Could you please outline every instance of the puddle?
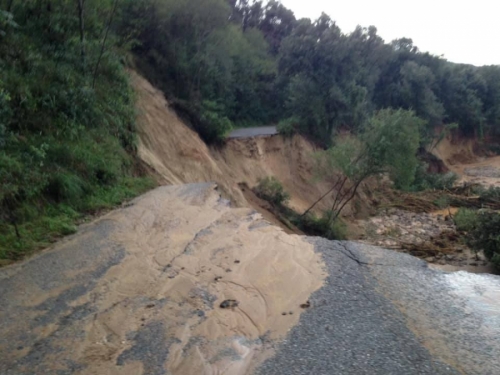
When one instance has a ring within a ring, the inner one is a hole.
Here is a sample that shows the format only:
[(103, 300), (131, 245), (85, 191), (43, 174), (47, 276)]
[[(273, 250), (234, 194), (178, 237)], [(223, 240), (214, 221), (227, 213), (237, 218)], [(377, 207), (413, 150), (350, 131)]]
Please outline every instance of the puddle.
[(461, 297), (466, 299), (471, 310), (480, 315), (484, 319), (483, 322), (492, 333), (500, 333), (500, 278), (495, 276), (481, 275), (461, 271), (452, 273), (445, 274), (445, 279), (452, 288), (454, 293)]
[(450, 273), (453, 272), (465, 271), (470, 273), (479, 274), (493, 274), (498, 275), (499, 273), (497, 269), (490, 264), (486, 265), (476, 265), (478, 266), (470, 265), (461, 265), (443, 264), (445, 265), (429, 263), (429, 268), (439, 270)]

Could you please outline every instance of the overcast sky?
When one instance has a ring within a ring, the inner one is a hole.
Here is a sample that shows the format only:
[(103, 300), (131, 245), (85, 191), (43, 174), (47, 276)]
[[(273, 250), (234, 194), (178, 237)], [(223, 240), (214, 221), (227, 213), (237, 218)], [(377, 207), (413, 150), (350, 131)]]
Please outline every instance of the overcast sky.
[(286, 7), (294, 11), (297, 18), (306, 17), (316, 19), (323, 11), (329, 15), (345, 33), (353, 31), (358, 24), (364, 27), (372, 25), (377, 27), (379, 35), (387, 42), (400, 37), (408, 37), (413, 39), (414, 44), (422, 51), (427, 51), (437, 55), (443, 55), (448, 60), (453, 62), (473, 64), (478, 66), (483, 65), (500, 64), (500, 0), (494, 0), (385, 0), (281, 0)]

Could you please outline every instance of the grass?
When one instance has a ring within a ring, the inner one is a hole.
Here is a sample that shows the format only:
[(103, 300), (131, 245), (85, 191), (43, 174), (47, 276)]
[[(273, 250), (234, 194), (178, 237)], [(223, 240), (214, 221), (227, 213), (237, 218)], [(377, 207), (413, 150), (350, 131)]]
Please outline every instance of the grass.
[(0, 222), (0, 264), (7, 264), (13, 261), (21, 259), (34, 252), (49, 246), (61, 237), (75, 233), (78, 224), (103, 211), (110, 210), (125, 201), (141, 194), (154, 187), (156, 183), (149, 177), (125, 177), (112, 186), (98, 188), (84, 198), (81, 204), (82, 209), (77, 211), (65, 203), (54, 204), (56, 203), (42, 204), (43, 208), (34, 212), (33, 207), (25, 207), (31, 213), (18, 227), (21, 238), (17, 238), (14, 227), (4, 222)]

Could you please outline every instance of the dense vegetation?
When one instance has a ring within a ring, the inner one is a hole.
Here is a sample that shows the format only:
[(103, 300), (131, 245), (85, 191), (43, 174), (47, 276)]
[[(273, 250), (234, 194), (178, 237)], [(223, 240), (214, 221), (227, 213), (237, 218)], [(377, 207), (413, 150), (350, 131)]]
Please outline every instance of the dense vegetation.
[[(153, 185), (148, 179), (138, 178), (134, 157), (134, 114), (133, 97), (121, 60), (123, 55), (117, 48), (118, 44), (115, 36), (107, 30), (116, 10), (111, 2), (93, 0), (79, 1), (56, 0), (46, 1), (33, 0), (9, 1), (0, 4), (0, 259), (16, 259), (28, 251), (48, 244), (57, 236), (74, 232), (76, 221), (81, 219), (83, 214), (90, 213), (115, 205), (124, 199), (135, 195)], [(80, 14), (79, 7), (83, 3), (85, 7)]]
[(283, 131), (297, 130), (329, 146), (334, 134), (341, 129), (359, 130), (375, 111), (389, 107), (414, 110), (426, 123), (423, 132), (424, 137), (434, 133), (434, 127), (456, 122), (465, 135), (500, 134), (500, 66), (477, 67), (450, 63), (439, 57), (420, 52), (411, 39), (403, 38), (386, 43), (378, 35), (375, 27), (359, 28), (345, 35), (326, 13), (316, 20), (296, 19), (294, 13), (276, 1), (224, 0), (125, 0), (120, 31), (122, 36), (133, 43), (133, 50), (139, 58), (144, 71), (172, 98), (177, 98), (176, 107), (186, 113), (207, 141), (219, 139), (233, 125), (281, 123)]
[(213, 0), (0, 0), (0, 258), (15, 258), (30, 250), (48, 243), (56, 236), (74, 231), (74, 223), (85, 214), (109, 207), (152, 186), (150, 181), (139, 177), (135, 158), (133, 97), (124, 68), (126, 62), (132, 62), (151, 80), (164, 91), (175, 109), (209, 142), (220, 142), (232, 127), (276, 123), (284, 134), (299, 132), (332, 149), (328, 152), (332, 155), (343, 150), (334, 135), (347, 130), (358, 137), (353, 140), (364, 155), (372, 151), (383, 165), (357, 164), (390, 173), (397, 187), (408, 189), (420, 169), (414, 157), (415, 149), (445, 124), (456, 124), (465, 135), (500, 135), (500, 66), (476, 67), (450, 63), (439, 57), (420, 52), (410, 39), (404, 38), (387, 43), (380, 38), (375, 27), (361, 28), (346, 35), (325, 13), (316, 20), (299, 19), (278, 1)]

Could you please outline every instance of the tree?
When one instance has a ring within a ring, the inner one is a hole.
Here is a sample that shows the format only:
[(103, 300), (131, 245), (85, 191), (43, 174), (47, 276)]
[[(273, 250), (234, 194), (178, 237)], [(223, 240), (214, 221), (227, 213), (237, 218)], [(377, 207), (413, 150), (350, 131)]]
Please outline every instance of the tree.
[(317, 155), (317, 173), (323, 178), (333, 181), (331, 189), (304, 212), (302, 216), (306, 215), (315, 205), (329, 194), (333, 194), (333, 201), (329, 214), (329, 219), (332, 223), (337, 219), (344, 208), (355, 196), (359, 187), (367, 178), (384, 173), (388, 173), (397, 188), (408, 189), (412, 183), (418, 166), (417, 153), (420, 142), (420, 130), (425, 122), (419, 118), (411, 111), (386, 109), (378, 112), (371, 119), (358, 137), (350, 136), (339, 138), (333, 146)]
[(77, 2), (77, 6), (79, 22), (80, 41), (81, 47), (82, 71), (86, 72), (85, 71), (86, 64), (85, 45), (84, 21), (84, 10), (85, 0), (76, 0)]
[(484, 251), (486, 258), (490, 260), (495, 266), (500, 267), (500, 235), (498, 229), (500, 226), (500, 214), (493, 212), (480, 212), (477, 216), (477, 221), (468, 235), (469, 237), (469, 242), (475, 251)]

